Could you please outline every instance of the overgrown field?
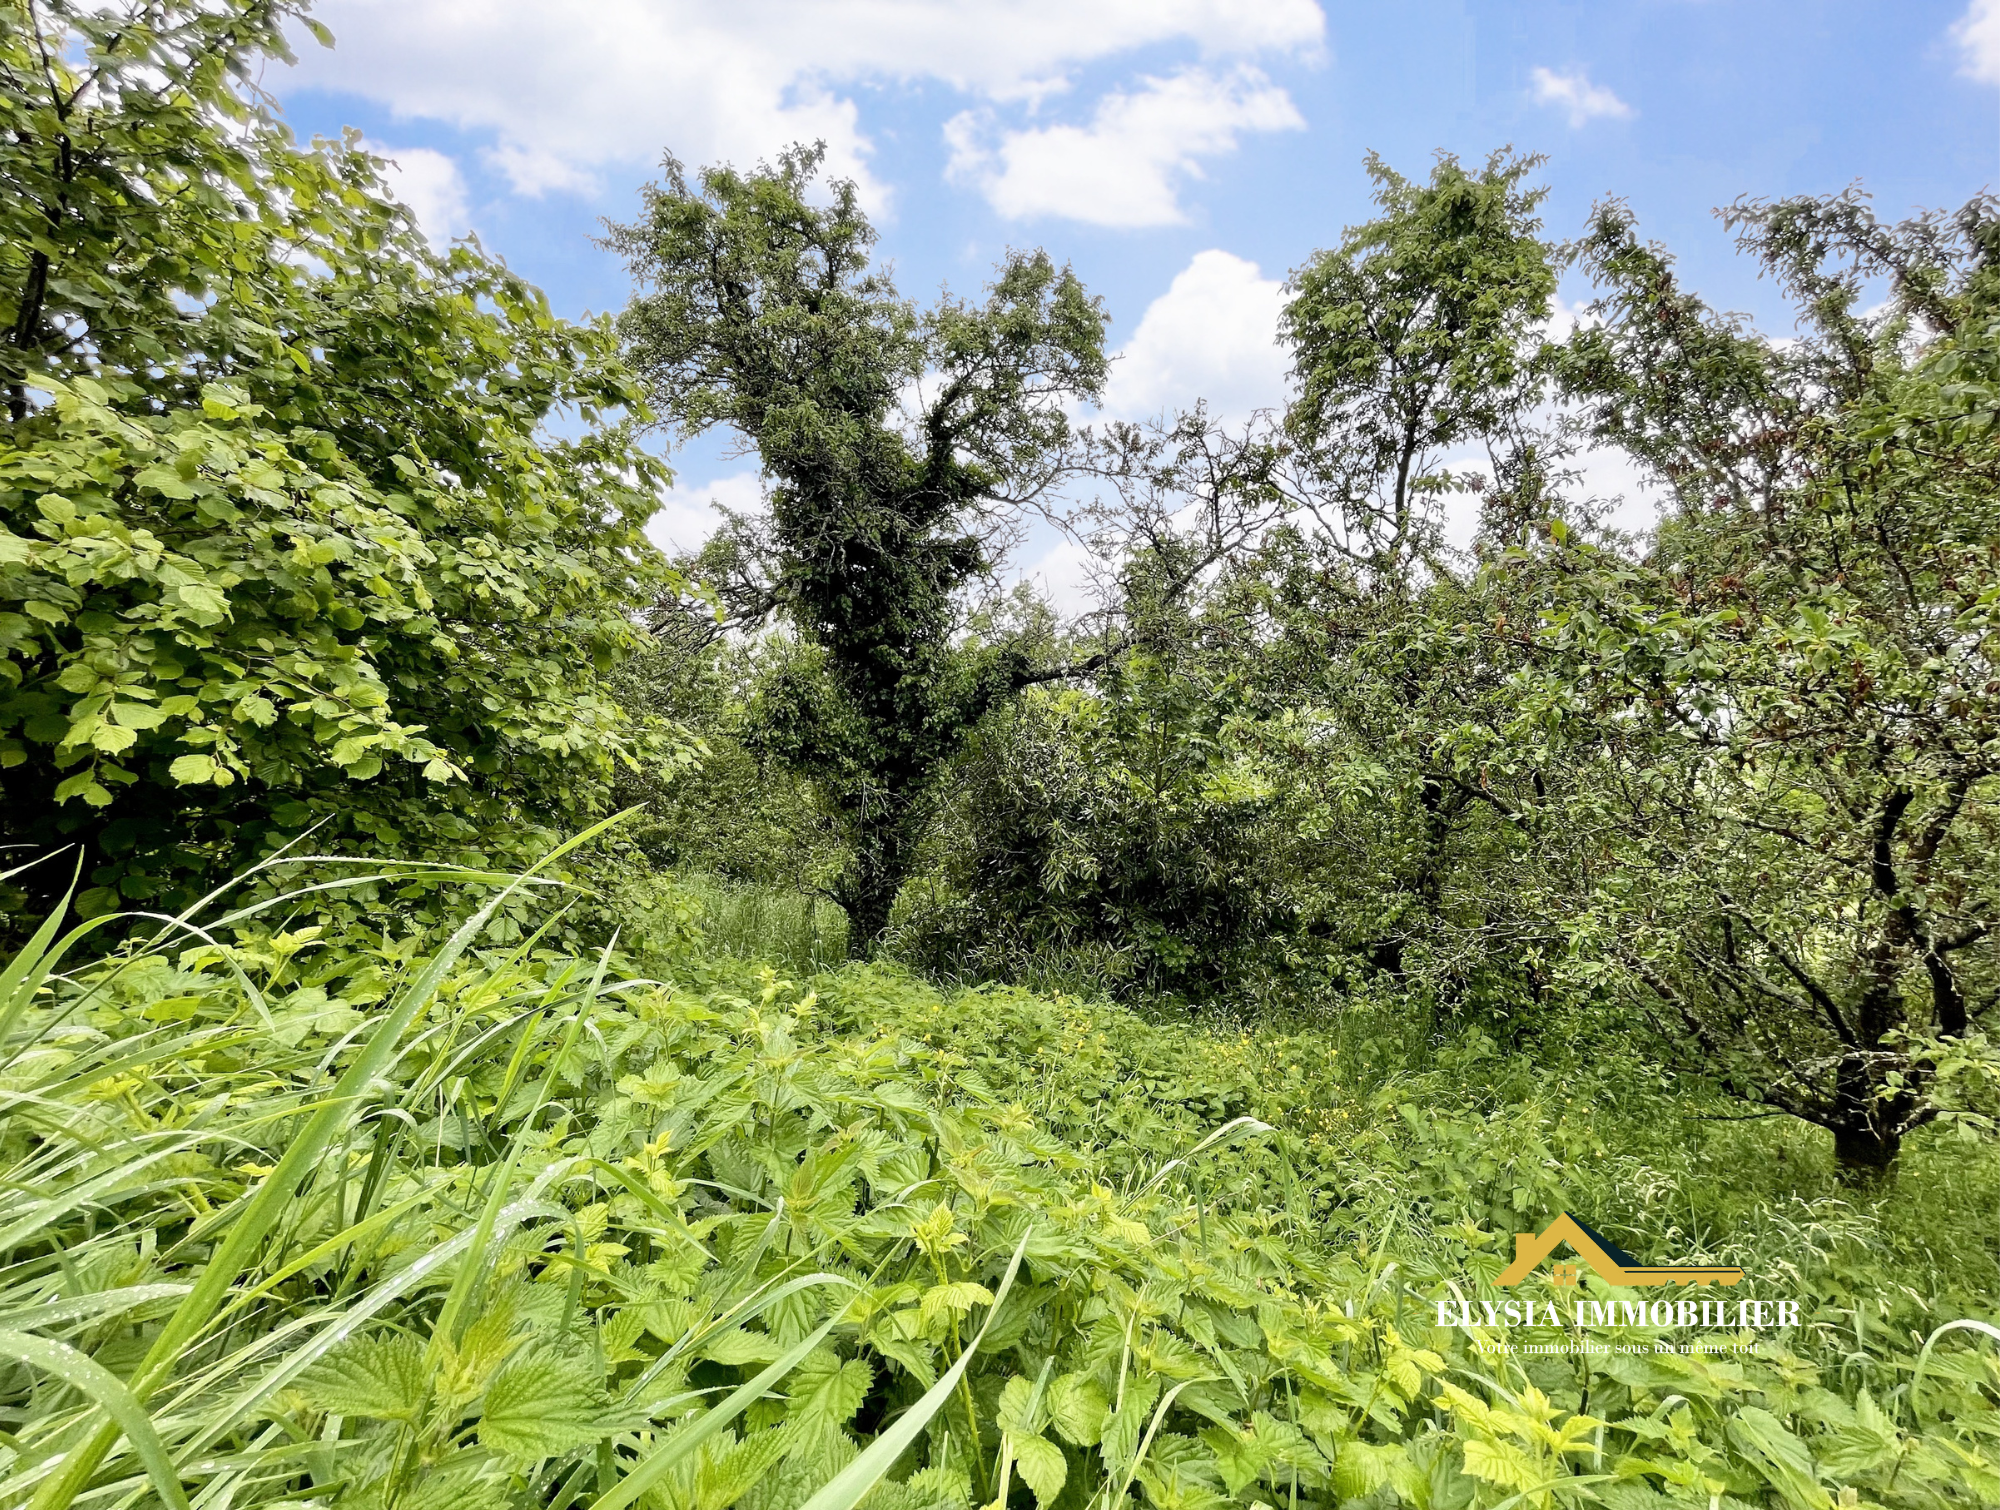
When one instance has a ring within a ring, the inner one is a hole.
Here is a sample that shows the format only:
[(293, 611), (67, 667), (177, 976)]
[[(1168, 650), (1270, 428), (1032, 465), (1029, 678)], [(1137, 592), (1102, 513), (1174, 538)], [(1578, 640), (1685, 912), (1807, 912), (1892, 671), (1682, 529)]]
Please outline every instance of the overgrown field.
[[(1723, 219), (1790, 313), (1765, 332), (1704, 299), (1620, 198), (1552, 226), (1545, 159), (1504, 149), (1408, 175), (1370, 154), (1360, 224), (1309, 223), (1260, 334), (1290, 372), (1277, 406), (1225, 423), (1235, 399), (1117, 422), (1119, 328), (1058, 245), (1008, 250), (985, 282), (913, 301), (837, 150), (801, 142), (758, 164), (683, 163), (679, 141), (606, 237), (631, 279), (619, 312), (575, 321), (473, 237), (438, 243), (361, 132), (300, 144), (264, 90), (320, 25), (308, 0), (5, 0), (0, 48), (0, 1510), (1204, 1510), (1929, 1510), (2000, 1503), (2000, 198), (1885, 222), (1861, 192), (1738, 201)], [(670, 562), (647, 534), (703, 496), (667, 459), (742, 455), (713, 535)], [(1742, 1289), (1629, 1289), (1629, 1266), (1740, 1265)], [(1564, 1212), (1574, 1252), (1509, 1262)]]
[[(1205, 1506), (1937, 1506), (2000, 1501), (2000, 1366), (1980, 1328), (1943, 1329), (1994, 1295), (1995, 1173), (1989, 1152), (1932, 1135), (1914, 1142), (1892, 1199), (1842, 1198), (1827, 1157), (1794, 1123), (1696, 1121), (1705, 1104), (1571, 1054), (1532, 1070), (1475, 1036), (1391, 1074), (1379, 1021), (1292, 1032), (1151, 1023), (1113, 1005), (995, 988), (942, 995), (893, 967), (851, 965), (802, 982), (734, 957), (689, 958), (653, 980), (536, 947), (482, 951), (477, 916), (436, 952), (276, 931), (251, 918), (84, 963), (92, 941), (45, 932), (0, 979), (0, 1161), (9, 1195), (0, 1229), (0, 1472), (6, 1505), (740, 1507)], [(1800, 1299), (1801, 1322), (1722, 1355), (1650, 1351), (1673, 1333), (1606, 1331), (1631, 1352), (1506, 1356), (1479, 1347), (1497, 1333), (1438, 1325), (1438, 1302), (1519, 1299), (1492, 1286), (1512, 1239), (1568, 1204), (1650, 1259), (1742, 1262), (1759, 1294)]]

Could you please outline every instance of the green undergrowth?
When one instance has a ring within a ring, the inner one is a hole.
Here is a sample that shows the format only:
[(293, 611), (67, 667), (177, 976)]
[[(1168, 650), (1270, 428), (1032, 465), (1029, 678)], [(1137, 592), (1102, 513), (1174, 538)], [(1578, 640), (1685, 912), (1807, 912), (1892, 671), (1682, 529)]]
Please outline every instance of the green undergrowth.
[(847, 927), (844, 911), (826, 897), (697, 873), (678, 875), (673, 886), (700, 932), (705, 954), (765, 962), (802, 979), (837, 965), (847, 957)]
[[(1857, 1253), (1911, 1239), (1881, 1206), (1827, 1201), (1803, 1142), (1788, 1182), (1769, 1123), (1635, 1133), (1645, 1105), (1604, 1106), (1584, 1081), (1538, 1079), (1483, 1040), (1436, 1052), (1421, 1076), (1344, 1067), (1334, 1034), (1167, 1026), (1101, 1003), (1000, 990), (940, 994), (898, 970), (851, 966), (802, 982), (720, 955), (645, 981), (534, 946), (482, 953), (477, 917), (435, 953), (225, 925), (81, 964), (48, 932), (0, 976), (0, 1504), (689, 1510), (1341, 1506), (1343, 1510), (1974, 1505), (2000, 1501), (2000, 1377), (1993, 1342), (1953, 1321), (1940, 1252), (1897, 1284), (1864, 1282)], [(1495, 1288), (1511, 1239), (1567, 1204), (1651, 1260), (1741, 1257), (1760, 1296), (1799, 1298), (1802, 1318), (1721, 1355), (1656, 1350), (1679, 1335), (1634, 1325), (1598, 1334), (1626, 1351), (1574, 1355), (1482, 1352), (1499, 1332), (1438, 1325), (1440, 1301), (1568, 1300), (1542, 1283)], [(1916, 1146), (1915, 1171), (1986, 1201), (1977, 1149)], [(1722, 1155), (1730, 1194), (1701, 1197), (1699, 1175)]]
[(1649, 1067), (1615, 1041), (1592, 1035), (1593, 1054), (1578, 1054), (1557, 1038), (1508, 1052), (1476, 1028), (1414, 1054), (1393, 1003), (1358, 1008), (1322, 1024), (1165, 1021), (1113, 1003), (999, 987), (940, 992), (895, 967), (852, 965), (814, 980), (816, 994), (844, 1028), (894, 1032), (950, 1053), (989, 1094), (1030, 1104), (1064, 1137), (1114, 1161), (1173, 1146), (1231, 1118), (1249, 1114), (1278, 1128), (1310, 1240), (1332, 1248), (1393, 1242), (1439, 1256), (1463, 1252), (1465, 1228), (1481, 1229), (1510, 1247), (1512, 1232), (1542, 1228), (1556, 1211), (1571, 1209), (1633, 1251), (1676, 1261), (1729, 1263), (1791, 1283), (1875, 1297), (1914, 1325), (1934, 1311), (1987, 1315), (2000, 1293), (2000, 1157), (1969, 1125), (1933, 1125), (1910, 1140), (1897, 1179), (1871, 1191), (1841, 1181), (1826, 1133), (1786, 1117), (1744, 1117), (1742, 1106)]

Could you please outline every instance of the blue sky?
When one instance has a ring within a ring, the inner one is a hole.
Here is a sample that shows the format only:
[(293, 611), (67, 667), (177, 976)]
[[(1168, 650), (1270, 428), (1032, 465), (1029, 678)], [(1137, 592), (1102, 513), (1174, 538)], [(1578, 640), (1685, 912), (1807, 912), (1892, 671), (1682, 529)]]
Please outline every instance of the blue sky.
[[(1005, 246), (1045, 245), (1108, 301), (1121, 360), (1106, 407), (1133, 418), (1202, 397), (1233, 414), (1282, 400), (1284, 360), (1271, 343), (1280, 279), (1369, 210), (1362, 158), (1370, 148), (1414, 174), (1441, 148), (1474, 159), (1503, 144), (1547, 154), (1548, 229), (1573, 235), (1596, 198), (1621, 195), (1711, 301), (1781, 328), (1787, 316), (1711, 214), (1736, 196), (1832, 191), (1859, 179), (1885, 214), (1956, 204), (2000, 181), (2000, 0), (1640, 0), (1636, 3), (1288, 0), (323, 0), (316, 11), (340, 43), (330, 55), (301, 37), (299, 67), (265, 77), (302, 135), (355, 127), (400, 164), (400, 189), (437, 238), (472, 231), (571, 314), (619, 307), (628, 293), (622, 267), (590, 243), (600, 217), (627, 217), (661, 153), (746, 164), (798, 139), (825, 138), (834, 162), (861, 182), (905, 293), (975, 289)], [(755, 497), (753, 469), (708, 440), (676, 456), (681, 480), (657, 533), (685, 544), (701, 532), (711, 494), (742, 505)]]

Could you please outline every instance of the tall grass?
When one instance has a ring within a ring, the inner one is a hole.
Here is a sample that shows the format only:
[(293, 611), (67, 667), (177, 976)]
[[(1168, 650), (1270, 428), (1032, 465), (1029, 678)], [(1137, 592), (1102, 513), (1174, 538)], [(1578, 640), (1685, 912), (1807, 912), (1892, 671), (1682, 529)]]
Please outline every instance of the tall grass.
[(679, 877), (677, 887), (694, 905), (705, 953), (770, 964), (786, 974), (803, 979), (843, 963), (847, 957), (847, 922), (843, 909), (826, 897), (696, 873)]
[[(1973, 1327), (1917, 1342), (1854, 1316), (1842, 1373), (1800, 1356), (1825, 1314), (1739, 1360), (1530, 1364), (1476, 1354), (1475, 1337), (1430, 1325), (1430, 1302), (1455, 1287), (1492, 1298), (1493, 1252), (1433, 1224), (1426, 1244), (1322, 1231), (1370, 1180), (1411, 1179), (1422, 1159), (1359, 1168), (1310, 1130), (1312, 1039), (1242, 1041), (1233, 1069), (1214, 1034), (1171, 1035), (1098, 1004), (995, 991), (944, 998), (894, 970), (839, 970), (806, 987), (724, 956), (649, 982), (547, 947), (548, 931), (502, 950), (481, 947), (488, 920), (535, 879), (474, 876), (487, 900), (437, 949), (276, 927), (285, 907), (174, 920), (104, 956), (87, 953), (111, 925), (44, 926), (0, 980), (0, 1506), (404, 1510), (969, 1510), (973, 1504), (1081, 1510), (1147, 1505), (1539, 1507), (1687, 1482), (1776, 1510), (1858, 1483), (1883, 1507), (1977, 1504), (2000, 1498), (2000, 1417)], [(1243, 1070), (1272, 1126), (1232, 1105)], [(1669, 1394), (1698, 1405), (1668, 1429)], [(1579, 1443), (1604, 1470), (1575, 1473)]]
[[(603, 1266), (607, 1204), (577, 1200), (578, 1189), (636, 1203), (642, 1240), (694, 1241), (658, 1169), (671, 1132), (616, 1165), (601, 1157), (591, 1111), (617, 1061), (605, 1032), (637, 1023), (611, 1005), (654, 988), (606, 978), (606, 961), (546, 956), (532, 938), (508, 953), (474, 957), (471, 945), (528, 876), (506, 880), (436, 952), (403, 962), (394, 948), (316, 958), (317, 928), (225, 944), (233, 929), (298, 897), (199, 923), (165, 918), (148, 941), (63, 971), (104, 918), (63, 932), (53, 916), (0, 973), (0, 1159), (13, 1199), (0, 1226), (0, 1358), (14, 1366), (0, 1387), (13, 1430), (0, 1432), (0, 1502), (56, 1510), (80, 1503), (257, 1504), (317, 1491), (372, 1505), (591, 1499), (602, 1510), (665, 1493), (678, 1472), (703, 1503), (735, 1422), (823, 1349), (857, 1281), (812, 1267), (824, 1247), (762, 1266), (774, 1224), (760, 1212), (761, 1238), (706, 1298), (650, 1349), (635, 1300), (665, 1301), (669, 1289), (621, 1286)], [(777, 1310), (789, 1323), (766, 1368), (717, 1403), (691, 1377), (709, 1343)], [(855, 1505), (892, 1462), (879, 1453), (814, 1500), (826, 1510)], [(925, 1391), (900, 1416), (904, 1440), (921, 1431), (951, 1392)], [(985, 1301), (990, 1325), (1014, 1281), (1012, 1268)], [(978, 1337), (958, 1352), (953, 1382), (975, 1356)]]

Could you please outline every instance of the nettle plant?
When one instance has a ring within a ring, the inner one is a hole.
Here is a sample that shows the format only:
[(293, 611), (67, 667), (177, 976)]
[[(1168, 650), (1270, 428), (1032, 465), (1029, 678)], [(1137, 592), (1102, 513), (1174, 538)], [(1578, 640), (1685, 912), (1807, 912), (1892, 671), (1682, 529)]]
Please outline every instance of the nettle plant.
[[(105, 919), (58, 936), (53, 918), (0, 975), (0, 1176), (18, 1193), (0, 1230), (0, 1503), (58, 1510), (79, 1503), (465, 1507), (514, 1505), (789, 1510), (1162, 1506), (1667, 1507), (1977, 1504), (2000, 1494), (1992, 1365), (1976, 1352), (1857, 1329), (1846, 1367), (1811, 1364), (1812, 1326), (1726, 1359), (1646, 1351), (1654, 1333), (1619, 1330), (1630, 1351), (1584, 1358), (1482, 1356), (1477, 1333), (1432, 1325), (1449, 1283), (1495, 1300), (1496, 1242), (1470, 1225), (1447, 1245), (1323, 1247), (1288, 1170), (1299, 1135), (1239, 1116), (1174, 1149), (1074, 1142), (996, 1093), (966, 1055), (892, 1028), (850, 1029), (811, 991), (750, 966), (692, 967), (672, 983), (613, 979), (605, 960), (469, 947), (528, 881), (516, 879), (433, 954), (393, 942), (365, 951), (309, 928), (229, 945), (245, 914), (63, 970)], [(931, 992), (878, 974), (863, 983), (891, 1019), (929, 1016)], [(1113, 1079), (1107, 1102), (1145, 1100), (1143, 1083)]]

